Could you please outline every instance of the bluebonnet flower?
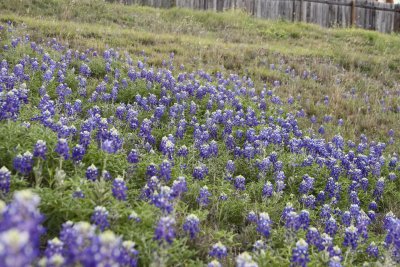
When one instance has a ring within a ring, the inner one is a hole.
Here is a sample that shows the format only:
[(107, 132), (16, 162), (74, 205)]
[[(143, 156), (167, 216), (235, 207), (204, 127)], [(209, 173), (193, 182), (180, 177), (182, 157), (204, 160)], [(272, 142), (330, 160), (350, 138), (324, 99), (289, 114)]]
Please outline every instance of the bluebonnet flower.
[(61, 255), (63, 251), (63, 242), (61, 241), (56, 237), (51, 240), (48, 240), (47, 242), (47, 246), (45, 250), (44, 255), (48, 258), (49, 258), (56, 254), (60, 254)]
[(44, 229), (41, 224), (43, 220), (43, 216), (39, 212), (38, 207), (40, 202), (40, 198), (29, 190), (25, 190), (15, 192), (11, 203), (6, 206), (2, 202), (0, 226), (0, 245), (2, 249), (0, 252), (0, 265), (5, 267), (24, 266), (28, 266), (32, 264), (34, 259), (39, 255), (40, 236), (44, 233)]
[(0, 170), (0, 190), (4, 193), (8, 193), (10, 189), (10, 183), (11, 173), (4, 165)]
[(316, 201), (316, 199), (314, 195), (303, 195), (303, 198), (302, 196), (301, 201), (305, 206), (306, 207), (310, 209), (315, 209)]
[(133, 220), (138, 223), (141, 222), (141, 218), (139, 216), (135, 211), (131, 211), (130, 215), (128, 217), (129, 220)]
[(396, 180), (397, 177), (395, 173), (394, 172), (390, 172), (388, 176), (389, 180), (392, 181)]
[(47, 148), (46, 144), (47, 143), (42, 140), (38, 140), (34, 148), (34, 152), (33, 153), (34, 157), (41, 158), (44, 160), (46, 159)]
[(198, 180), (203, 180), (208, 173), (208, 169), (206, 165), (204, 164), (200, 164), (200, 165), (195, 167), (193, 171), (193, 177)]
[(85, 75), (83, 76), (89, 77), (91, 75), (91, 71), (89, 67), (90, 66), (87, 66), (84, 62), (80, 67), (80, 74)]
[(112, 190), (113, 196), (118, 200), (125, 201), (127, 198), (127, 187), (122, 177), (118, 177), (114, 179)]
[(64, 263), (65, 265), (65, 258), (60, 254), (55, 254), (49, 257), (43, 257), (38, 263), (39, 266), (46, 266), (53, 267), (63, 266)]
[(177, 156), (181, 157), (185, 157), (186, 158), (189, 152), (187, 147), (184, 145), (181, 147), (180, 147), (177, 153)]
[(375, 201), (371, 201), (368, 207), (368, 209), (376, 211), (378, 207), (376, 202)]
[(325, 190), (323, 190), (329, 194), (329, 197), (333, 197), (335, 192), (335, 181), (333, 177), (329, 177), (325, 187)]
[(251, 144), (247, 143), (244, 148), (243, 151), (243, 156), (247, 159), (249, 160), (254, 158), (255, 156), (255, 150), (253, 146)]
[(258, 267), (258, 264), (252, 259), (251, 255), (247, 252), (243, 252), (237, 256), (235, 262), (236, 260), (236, 267)]
[(214, 257), (220, 259), (225, 258), (227, 255), (227, 249), (221, 242), (217, 242), (219, 243), (214, 244), (211, 249), (209, 253), (210, 257)]
[(86, 150), (82, 145), (78, 144), (76, 144), (74, 148), (72, 150), (72, 159), (74, 162), (75, 163), (79, 163), (82, 161), (84, 154), (85, 156)]
[(78, 188), (73, 192), (72, 197), (75, 198), (84, 198), (85, 196), (83, 192), (80, 188)]
[(262, 195), (263, 197), (267, 197), (267, 198), (272, 196), (274, 191), (273, 186), (271, 182), (267, 181), (264, 185), (262, 191)]
[(124, 266), (138, 267), (138, 256), (139, 252), (135, 249), (135, 243), (131, 241), (123, 241), (122, 244), (121, 250), (121, 254), (118, 258), (117, 262)]
[(288, 217), (290, 212), (294, 212), (296, 210), (293, 208), (293, 204), (290, 202), (288, 202), (285, 207), (283, 211), (282, 212), (281, 219), (284, 221), (286, 221)]
[(229, 173), (228, 173), (224, 176), (224, 180), (229, 181), (233, 181), (233, 178), (231, 174)]
[(389, 170), (394, 170), (396, 168), (398, 161), (398, 160), (397, 156), (393, 156), (390, 158), (389, 165), (388, 163)]
[(112, 140), (107, 139), (103, 141), (101, 145), (101, 149), (106, 152), (110, 154), (113, 154), (114, 152), (114, 145)]
[(109, 181), (113, 178), (112, 177), (109, 171), (105, 170), (102, 170), (101, 176), (103, 180), (104, 179), (105, 181)]
[(154, 239), (157, 240), (161, 243), (164, 241), (170, 244), (172, 243), (175, 237), (175, 231), (174, 227), (175, 225), (175, 221), (172, 217), (168, 216), (166, 217), (162, 217), (157, 224), (157, 226), (155, 230)]
[(243, 176), (239, 175), (240, 176), (236, 176), (234, 180), (234, 185), (237, 190), (241, 190), (244, 191), (246, 189), (245, 184), (245, 178)]
[(257, 222), (258, 218), (257, 214), (253, 211), (250, 211), (247, 216), (247, 220), (252, 223), (253, 223)]
[(58, 139), (58, 142), (55, 149), (55, 152), (61, 157), (65, 160), (67, 160), (69, 157), (69, 148), (67, 140), (63, 138), (59, 138), (61, 139)]
[(350, 213), (352, 218), (357, 218), (360, 214), (360, 206), (357, 204), (351, 204), (350, 207)]
[(110, 131), (105, 134), (106, 136), (105, 141), (104, 139), (101, 143), (101, 149), (110, 154), (113, 154), (118, 152), (118, 150), (122, 148), (123, 140), (120, 136), (118, 132), (115, 128), (112, 128)]
[(185, 177), (181, 176), (174, 181), (171, 190), (172, 188), (172, 191), (171, 196), (175, 198), (180, 196), (184, 193), (187, 192), (187, 185)]
[(391, 212), (388, 212), (385, 216), (383, 221), (383, 225), (386, 231), (391, 230), (390, 228), (395, 225), (396, 221), (396, 219), (397, 219), (393, 213), (393, 212), (389, 211)]
[(129, 153), (127, 157), (127, 159), (128, 163), (133, 164), (135, 164), (139, 162), (139, 155), (137, 151), (138, 150), (132, 149)]
[(281, 180), (277, 180), (275, 185), (276, 187), (276, 192), (278, 193), (282, 193), (284, 189), (286, 186), (285, 182)]
[(175, 145), (172, 140), (164, 136), (162, 139), (160, 146), (160, 149), (163, 154), (167, 156), (169, 160), (171, 160), (173, 159), (173, 155), (175, 150)]
[(316, 200), (318, 204), (322, 204), (324, 203), (326, 198), (325, 193), (325, 191), (320, 191), (317, 196)]
[(220, 262), (216, 260), (212, 260), (212, 261), (208, 263), (207, 267), (222, 267), (221, 263)]
[(376, 258), (378, 258), (379, 254), (379, 250), (377, 244), (376, 246), (375, 242), (371, 242), (369, 246), (367, 247), (366, 251), (369, 256)]
[(172, 199), (172, 191), (170, 187), (166, 186), (161, 186), (160, 191), (156, 191), (154, 192), (152, 198), (151, 196), (151, 201), (156, 207), (160, 208), (163, 212), (170, 213), (171, 213), (173, 209)]
[(285, 220), (285, 225), (286, 229), (290, 230), (294, 232), (295, 232), (299, 229), (301, 224), (300, 225), (299, 217), (297, 213), (293, 211), (292, 211), (288, 213)]
[(338, 226), (335, 219), (332, 217), (331, 217), (326, 221), (325, 226), (325, 232), (328, 234), (333, 237), (336, 233), (338, 229)]
[(74, 112), (77, 113), (81, 112), (82, 108), (82, 101), (80, 99), (76, 99), (73, 105)]
[(33, 155), (28, 151), (21, 155), (20, 154), (15, 157), (13, 163), (14, 167), (17, 171), (23, 175), (27, 175), (32, 171), (33, 165)]
[(352, 218), (351, 217), (351, 213), (349, 211), (345, 211), (342, 215), (342, 222), (345, 226), (349, 227), (351, 223)]
[(337, 258), (338, 256), (341, 262), (343, 259), (342, 255), (342, 251), (340, 247), (339, 246), (335, 246), (331, 247), (332, 244), (331, 243), (328, 249), (329, 255), (332, 258), (336, 256)]
[[(124, 265), (128, 262), (134, 264), (130, 266), (135, 266), (135, 259), (137, 259), (137, 251), (134, 250), (134, 243), (129, 241), (124, 242), (121, 245), (121, 239), (109, 230), (96, 235), (95, 231), (96, 227), (86, 222), (79, 222), (77, 223), (67, 222), (63, 224), (60, 234), (60, 239), (64, 244), (63, 256), (64, 256), (66, 265), (71, 266), (79, 265), (86, 266), (97, 266), (101, 263), (108, 264), (112, 266), (118, 263)], [(92, 256), (96, 254), (96, 258)]]
[(233, 174), (235, 171), (235, 162), (231, 160), (228, 160), (226, 164), (226, 167), (225, 168), (227, 172)]
[(199, 151), (200, 152), (199, 156), (203, 159), (208, 159), (211, 155), (210, 150), (210, 146), (208, 144), (204, 144), (200, 146)]
[[(83, 266), (94, 266), (105, 265), (114, 266), (122, 264), (121, 259), (124, 250), (121, 243), (121, 238), (117, 236), (111, 231), (107, 230), (98, 234), (98, 236), (94, 237), (89, 244), (88, 248), (86, 249), (84, 257), (81, 262)], [(133, 255), (128, 254), (127, 256), (135, 257), (135, 252), (131, 251)], [(128, 259), (125, 259), (125, 261), (132, 262)], [(94, 254), (97, 257), (93, 257)]]
[(314, 180), (315, 179), (307, 175), (305, 175), (303, 176), (303, 180), (300, 184), (299, 189), (299, 193), (302, 194), (308, 194), (313, 188)]
[(321, 209), (320, 213), (320, 217), (323, 221), (328, 220), (331, 216), (331, 208), (328, 204), (324, 204)]
[(211, 156), (216, 157), (218, 156), (219, 149), (218, 148), (218, 143), (214, 140), (212, 140), (209, 145), (209, 151)]
[(119, 120), (124, 120), (125, 115), (127, 111), (127, 109), (125, 105), (123, 104), (121, 104), (116, 108), (115, 115)]
[(158, 178), (155, 176), (153, 176), (149, 179), (148, 179), (146, 184), (142, 190), (142, 194), (141, 196), (142, 198), (147, 200), (153, 197), (153, 193), (157, 190), (159, 189), (160, 185)]
[(382, 177), (377, 181), (373, 194), (373, 196), (378, 200), (380, 199), (383, 193), (385, 185), (385, 181), (384, 177)]
[(298, 217), (299, 228), (301, 228), (305, 230), (309, 227), (310, 221), (310, 216), (308, 211), (306, 210), (302, 210), (298, 216)]
[(306, 235), (306, 239), (308, 244), (315, 246), (318, 250), (323, 250), (323, 248), (321, 236), (318, 230), (314, 227), (310, 227), (307, 232)]
[(14, 73), (17, 77), (21, 77), (22, 78), (24, 74), (24, 66), (21, 64), (16, 64), (14, 67)]
[(147, 167), (146, 172), (146, 176), (149, 177), (157, 176), (158, 175), (158, 171), (157, 167), (154, 163), (150, 163)]
[(183, 225), (183, 230), (188, 233), (191, 239), (194, 239), (196, 236), (200, 231), (199, 225), (200, 221), (198, 217), (196, 215), (192, 214), (191, 214), (187, 216)]
[(322, 135), (325, 134), (325, 129), (323, 125), (321, 125), (318, 130), (318, 133)]
[(357, 228), (352, 225), (352, 226), (346, 228), (345, 233), (343, 245), (347, 247), (351, 247), (353, 250), (357, 248), (358, 244), (358, 235)]
[(198, 195), (197, 202), (199, 203), (200, 207), (203, 207), (208, 206), (209, 202), (210, 204), (210, 199), (208, 199), (212, 196), (210, 192), (209, 191), (207, 186), (203, 186), (200, 190), (199, 197)]
[(228, 198), (227, 194), (223, 192), (222, 192), (219, 197), (218, 199), (221, 201), (226, 201)]
[(90, 143), (91, 139), (90, 132), (88, 131), (83, 131), (80, 133), (80, 137), (79, 144), (81, 145), (86, 149), (87, 149)]
[(259, 217), (257, 221), (257, 226), (256, 230), (260, 233), (266, 238), (268, 238), (270, 235), (272, 221), (270, 218), (268, 213), (267, 213), (264, 212), (259, 214)]
[(310, 261), (308, 251), (308, 246), (307, 242), (303, 239), (301, 239), (296, 243), (296, 247), (292, 249), (291, 266), (300, 266), (304, 267), (308, 265), (306, 264)]
[(37, 250), (32, 245), (29, 240), (29, 233), (25, 231), (20, 231), (15, 228), (11, 228), (0, 233), (0, 244), (3, 249), (0, 253), (0, 262), (1, 266), (8, 267), (18, 267), (29, 266), (32, 264), (38, 253)]
[(330, 258), (329, 261), (328, 266), (331, 267), (343, 267), (343, 265), (341, 263), (341, 258), (337, 256), (334, 256)]
[(385, 215), (383, 223), (384, 225), (384, 229), (386, 230), (387, 234), (385, 240), (386, 246), (388, 247), (392, 245), (394, 245), (395, 249), (398, 249), (397, 242), (400, 229), (400, 220), (396, 218), (392, 212), (390, 212)]
[(267, 249), (267, 245), (265, 241), (263, 240), (257, 240), (253, 245), (253, 251), (256, 252), (262, 252), (266, 250)]
[[(360, 183), (361, 185), (362, 190), (365, 192), (368, 190), (369, 182), (369, 180), (368, 179), (364, 177), (365, 178), (362, 178)], [(355, 204), (354, 202), (353, 204)]]
[(91, 181), (96, 181), (99, 174), (98, 170), (94, 164), (93, 164), (89, 166), (86, 171), (86, 178)]
[(168, 160), (164, 160), (160, 165), (159, 170), (160, 179), (165, 178), (163, 179), (168, 183), (171, 178), (171, 164)]
[(108, 214), (109, 214), (105, 207), (100, 206), (96, 206), (94, 210), (94, 212), (91, 217), (91, 222), (96, 225), (103, 231), (110, 226), (108, 220)]
[(43, 80), (48, 83), (52, 80), (53, 76), (53, 74), (51, 70), (49, 69), (45, 71), (43, 75)]

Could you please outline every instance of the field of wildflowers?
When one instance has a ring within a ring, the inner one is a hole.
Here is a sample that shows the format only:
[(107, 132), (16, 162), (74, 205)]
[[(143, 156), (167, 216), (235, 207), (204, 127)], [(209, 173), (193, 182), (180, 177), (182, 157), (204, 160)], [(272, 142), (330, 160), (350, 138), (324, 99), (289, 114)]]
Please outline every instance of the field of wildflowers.
[[(37, 23), (28, 18), (4, 17), (0, 16), (0, 173), (0, 267), (39, 266), (286, 266), (395, 266), (400, 264), (400, 193), (398, 147), (399, 92), (393, 76), (377, 99), (353, 84), (339, 96), (337, 88), (345, 83), (336, 72), (333, 78), (319, 69), (294, 68), (290, 57), (265, 63), (266, 80), (239, 67), (236, 73), (216, 66), (211, 71), (191, 63), (171, 52), (157, 64), (146, 50), (135, 53), (116, 47), (91, 47), (68, 43), (69, 39), (43, 36), (28, 25)], [(371, 117), (371, 127), (360, 128), (353, 123)], [(331, 88), (333, 92), (321, 94), (322, 87)], [(378, 76), (370, 84), (381, 84)]]

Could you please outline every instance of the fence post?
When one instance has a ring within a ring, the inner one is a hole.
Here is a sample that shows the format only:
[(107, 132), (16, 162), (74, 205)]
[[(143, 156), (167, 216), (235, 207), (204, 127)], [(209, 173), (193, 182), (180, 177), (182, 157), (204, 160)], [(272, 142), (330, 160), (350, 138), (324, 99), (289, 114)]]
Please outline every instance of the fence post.
[(357, 0), (352, 0), (351, 11), (351, 26), (353, 26), (354, 27), (356, 23), (356, 8), (355, 1)]
[(295, 6), (295, 1), (297, 0), (292, 0), (293, 4), (292, 5), (292, 22), (296, 21), (295, 20), (296, 11)]
[(302, 17), (303, 13), (302, 9), (303, 5), (303, 0), (300, 0), (300, 6), (299, 19), (300, 23), (302, 21)]
[(400, 6), (399, 4), (395, 4), (394, 7), (394, 13), (393, 30), (395, 32), (399, 32), (400, 30)]

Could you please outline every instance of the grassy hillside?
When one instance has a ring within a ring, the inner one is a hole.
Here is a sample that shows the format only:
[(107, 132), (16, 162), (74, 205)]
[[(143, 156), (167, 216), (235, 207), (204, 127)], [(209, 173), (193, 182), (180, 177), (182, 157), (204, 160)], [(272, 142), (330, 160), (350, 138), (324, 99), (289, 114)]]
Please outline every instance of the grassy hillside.
[[(356, 138), (361, 132), (383, 137), (391, 127), (400, 130), (397, 113), (399, 103), (395, 97), (399, 89), (397, 82), (400, 76), (400, 37), (394, 34), (390, 35), (356, 29), (325, 29), (309, 24), (259, 20), (238, 11), (231, 11), (218, 14), (207, 12), (176, 9), (163, 10), (144, 7), (109, 4), (94, 0), (79, 1), (79, 5), (71, 1), (55, 0), (34, 1), (30, 0), (4, 1), (0, 2), (0, 19), (4, 22), (9, 20), (24, 24), (27, 32), (35, 39), (54, 37), (76, 48), (92, 48), (101, 51), (108, 47), (117, 47), (124, 51), (137, 54), (143, 51), (149, 56), (148, 60), (149, 64), (158, 67), (171, 52), (175, 52), (175, 62), (183, 64), (190, 70), (200, 68), (213, 72), (220, 71), (252, 77), (257, 84), (270, 83), (276, 80), (281, 80), (283, 85), (276, 91), (280, 96), (301, 95), (301, 102), (307, 114), (321, 118), (327, 110), (318, 106), (325, 95), (329, 96), (334, 109), (328, 110), (335, 120), (345, 117), (349, 127), (346, 132), (350, 138)], [(297, 81), (292, 82), (283, 71), (288, 67), (301, 74), (306, 71), (315, 75), (316, 79)], [(358, 99), (343, 99), (343, 95), (354, 89)], [(383, 112), (380, 101), (387, 103), (387, 111)], [(366, 94), (370, 98), (368, 104), (362, 99)], [(271, 70), (270, 64), (275, 64), (279, 70)]]
[[(355, 29), (324, 29), (314, 25), (255, 19), (239, 11), (216, 13), (177, 9), (166, 10), (105, 3), (99, 0), (26, 0), (10, 1), (0, 0), (0, 168), (0, 212), (0, 266), (28, 266), (40, 262), (45, 266), (96, 266), (108, 260), (111, 266), (202, 266), (306, 266), (393, 266), (400, 261), (400, 168), (398, 164), (400, 123), (400, 36)], [(121, 243), (128, 239), (136, 243)]]

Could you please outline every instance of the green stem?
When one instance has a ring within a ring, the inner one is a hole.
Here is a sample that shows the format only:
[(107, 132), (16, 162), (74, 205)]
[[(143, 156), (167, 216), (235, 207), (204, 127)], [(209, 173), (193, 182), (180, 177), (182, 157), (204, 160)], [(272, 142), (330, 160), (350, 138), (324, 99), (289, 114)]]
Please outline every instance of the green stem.
[(42, 174), (41, 171), (40, 158), (38, 158), (37, 166), (36, 167), (37, 173), (35, 175), (35, 187), (38, 188), (40, 187), (41, 181), (42, 180), (41, 177)]
[(344, 266), (347, 266), (347, 262), (348, 256), (350, 253), (350, 249), (351, 248), (347, 249), (344, 262)]

